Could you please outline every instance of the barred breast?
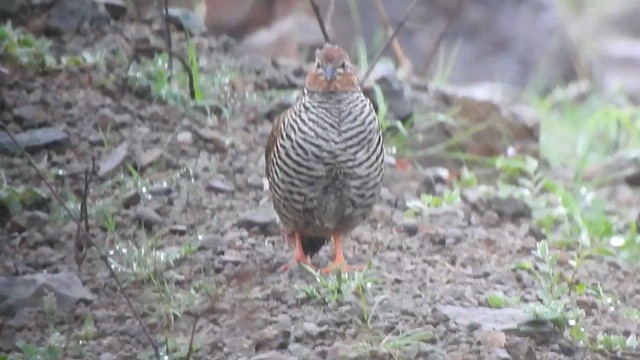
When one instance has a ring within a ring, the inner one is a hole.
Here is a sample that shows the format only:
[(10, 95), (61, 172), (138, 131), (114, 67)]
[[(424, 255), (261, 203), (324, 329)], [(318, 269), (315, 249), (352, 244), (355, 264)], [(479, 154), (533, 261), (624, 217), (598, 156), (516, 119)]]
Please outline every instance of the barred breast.
[(380, 125), (370, 102), (360, 91), (327, 93), (323, 92), (310, 92), (305, 89), (299, 101), (288, 111), (282, 114), (278, 131), (270, 150), (266, 154), (266, 170), (274, 206), (283, 226), (291, 230), (314, 236), (328, 236), (336, 231), (349, 232), (367, 217), (379, 197), (384, 169), (384, 148)]

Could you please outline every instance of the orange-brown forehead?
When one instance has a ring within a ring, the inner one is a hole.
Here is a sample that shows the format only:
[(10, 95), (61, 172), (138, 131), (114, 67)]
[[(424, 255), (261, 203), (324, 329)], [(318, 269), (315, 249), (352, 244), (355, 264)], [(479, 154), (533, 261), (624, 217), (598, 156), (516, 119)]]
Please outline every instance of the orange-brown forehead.
[(327, 46), (320, 50), (318, 56), (320, 61), (324, 63), (331, 63), (340, 60), (344, 60), (348, 59), (348, 56), (344, 50), (339, 47), (335, 46)]

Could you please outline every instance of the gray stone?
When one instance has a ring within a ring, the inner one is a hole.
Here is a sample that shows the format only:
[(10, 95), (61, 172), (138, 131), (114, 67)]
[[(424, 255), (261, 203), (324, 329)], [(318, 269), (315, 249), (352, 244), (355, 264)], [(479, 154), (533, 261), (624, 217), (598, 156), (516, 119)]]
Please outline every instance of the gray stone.
[[(64, 144), (69, 140), (68, 134), (63, 131), (54, 127), (44, 127), (46, 128), (31, 129), (21, 133), (14, 135), (19, 145), (26, 150), (35, 150), (41, 148)], [(19, 147), (14, 144), (14, 143), (6, 132), (0, 132), (0, 153), (10, 154), (11, 155), (19, 152)]]
[(120, 169), (127, 157), (129, 153), (129, 146), (128, 142), (124, 142), (110, 152), (99, 164), (98, 176), (102, 178), (106, 178), (112, 176)]
[(192, 35), (198, 35), (203, 33), (207, 31), (206, 25), (204, 23), (203, 19), (189, 9), (183, 8), (174, 7), (170, 7), (168, 10), (168, 20), (179, 28), (187, 32)]
[(67, 312), (71, 310), (80, 300), (88, 303), (93, 301), (95, 297), (81, 282), (75, 273), (68, 272), (53, 274), (42, 273), (18, 276), (6, 276), (0, 277), (0, 316), (13, 317), (17, 311), (26, 308), (38, 308), (43, 306), (42, 299), (49, 292), (53, 293), (56, 298), (56, 303), (58, 311)]
[(13, 110), (14, 119), (19, 123), (25, 128), (32, 128), (37, 127), (42, 124), (46, 122), (47, 115), (40, 106), (32, 105), (26, 105)]
[(154, 226), (162, 224), (164, 221), (162, 217), (156, 212), (152, 209), (145, 207), (141, 206), (136, 209), (135, 218), (141, 222), (145, 227), (150, 228), (154, 227)]
[(109, 17), (103, 5), (91, 0), (57, 0), (49, 12), (46, 19), (46, 23), (48, 30), (60, 34), (66, 34), (75, 32), (82, 23), (86, 23), (92, 25), (100, 23), (108, 23)]
[(518, 329), (518, 325), (527, 318), (522, 309), (510, 308), (497, 309), (477, 307), (466, 307), (450, 305), (441, 305), (436, 308), (436, 311), (442, 313), (445, 317), (450, 319), (461, 327), (467, 327), (473, 323), (480, 324), (481, 330), (489, 330), (502, 331)]

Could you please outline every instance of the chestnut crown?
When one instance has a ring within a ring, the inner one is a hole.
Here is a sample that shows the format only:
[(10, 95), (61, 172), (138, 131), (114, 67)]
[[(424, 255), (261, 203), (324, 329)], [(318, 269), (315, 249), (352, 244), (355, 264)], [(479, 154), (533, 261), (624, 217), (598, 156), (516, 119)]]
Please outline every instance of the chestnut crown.
[(316, 59), (314, 68), (310, 70), (307, 76), (305, 86), (308, 91), (326, 91), (330, 92), (351, 91), (360, 91), (359, 83), (352, 64), (346, 51), (339, 46), (327, 43), (320, 49), (316, 50)]

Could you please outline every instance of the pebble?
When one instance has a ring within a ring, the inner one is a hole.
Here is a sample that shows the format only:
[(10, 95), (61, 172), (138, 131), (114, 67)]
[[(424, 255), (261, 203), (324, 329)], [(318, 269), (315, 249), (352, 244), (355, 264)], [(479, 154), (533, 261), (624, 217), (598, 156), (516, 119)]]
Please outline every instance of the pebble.
[(141, 222), (145, 227), (150, 228), (154, 227), (154, 226), (162, 224), (164, 221), (162, 217), (155, 211), (149, 208), (141, 206), (137, 208), (135, 214), (135, 218)]
[(215, 192), (216, 193), (231, 193), (235, 191), (235, 186), (231, 183), (227, 182), (226, 180), (220, 179), (211, 179), (206, 183), (205, 188), (206, 190)]

